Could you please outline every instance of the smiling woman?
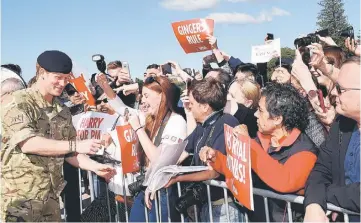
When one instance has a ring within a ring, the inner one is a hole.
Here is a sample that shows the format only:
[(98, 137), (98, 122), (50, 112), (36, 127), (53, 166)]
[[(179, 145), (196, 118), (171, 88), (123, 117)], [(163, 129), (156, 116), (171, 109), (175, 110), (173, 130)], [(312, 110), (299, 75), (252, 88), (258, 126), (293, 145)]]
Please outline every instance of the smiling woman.
[[(105, 94), (109, 100), (109, 104), (116, 112), (122, 116), (126, 116), (127, 110), (130, 114), (129, 122), (137, 135), (142, 148), (141, 155), (141, 165), (144, 172), (149, 165), (157, 159), (158, 155), (157, 147), (161, 144), (176, 144), (182, 142), (186, 137), (186, 122), (181, 115), (177, 114), (177, 103), (179, 99), (179, 92), (175, 91), (175, 86), (165, 77), (150, 77), (145, 80), (142, 90), (142, 98), (143, 110), (141, 111), (127, 107), (115, 93), (108, 83), (104, 74), (99, 74), (97, 80), (99, 86), (103, 89)], [(130, 222), (143, 222), (147, 219), (144, 214), (144, 204), (143, 200), (145, 195), (144, 191), (140, 191), (136, 197), (130, 215)], [(168, 213), (167, 203), (162, 203), (161, 212), (162, 219), (167, 219)], [(149, 221), (153, 222), (157, 219), (154, 207), (149, 214)], [(165, 189), (161, 189), (161, 196), (165, 198), (166, 194)], [(172, 190), (167, 190), (171, 198), (173, 195)], [(175, 205), (169, 205), (172, 207)], [(155, 205), (153, 201), (153, 206)]]

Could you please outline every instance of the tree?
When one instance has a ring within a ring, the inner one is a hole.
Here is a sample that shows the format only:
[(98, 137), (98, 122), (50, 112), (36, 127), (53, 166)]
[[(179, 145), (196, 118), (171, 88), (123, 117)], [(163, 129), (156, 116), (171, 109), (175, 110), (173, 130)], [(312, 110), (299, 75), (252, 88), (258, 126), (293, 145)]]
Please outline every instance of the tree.
[[(281, 60), (282, 62), (282, 58), (289, 58), (294, 59), (295, 57), (295, 50), (288, 47), (285, 47), (281, 48)], [(276, 60), (277, 62), (278, 58), (272, 58), (267, 64), (267, 74), (269, 79), (274, 70), (276, 65)]]
[(345, 15), (344, 4), (343, 0), (322, 0), (318, 3), (322, 8), (318, 15), (317, 20), (318, 18), (317, 25), (320, 30), (327, 29), (329, 30), (329, 34), (330, 36), (336, 43), (337, 44), (342, 47), (344, 46), (344, 37), (340, 37), (340, 32), (350, 26), (347, 20), (347, 16)]

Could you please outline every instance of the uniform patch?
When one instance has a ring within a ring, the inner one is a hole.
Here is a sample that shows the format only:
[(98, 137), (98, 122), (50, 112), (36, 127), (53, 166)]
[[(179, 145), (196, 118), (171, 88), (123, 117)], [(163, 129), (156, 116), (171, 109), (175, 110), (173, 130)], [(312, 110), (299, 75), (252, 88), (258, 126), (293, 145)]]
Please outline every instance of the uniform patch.
[(173, 136), (172, 138), (171, 136), (171, 141), (176, 142), (177, 141), (177, 137)]
[(12, 125), (19, 124), (24, 122), (24, 116), (25, 115), (21, 114), (14, 117), (11, 117), (11, 120), (10, 125)]

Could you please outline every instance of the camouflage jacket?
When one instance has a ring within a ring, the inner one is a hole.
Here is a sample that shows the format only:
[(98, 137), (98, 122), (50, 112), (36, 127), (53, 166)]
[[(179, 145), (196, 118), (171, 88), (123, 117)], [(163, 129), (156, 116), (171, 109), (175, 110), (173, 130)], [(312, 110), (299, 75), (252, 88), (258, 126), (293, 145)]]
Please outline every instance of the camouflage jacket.
[(1, 165), (1, 185), (2, 207), (6, 209), (8, 205), (12, 205), (25, 200), (34, 200), (43, 201), (48, 197), (49, 193), (59, 196), (65, 185), (62, 175), (62, 168), (64, 160), (64, 156), (58, 156), (54, 157), (29, 154), (23, 154), (18, 144), (25, 140), (37, 136), (57, 140), (67, 140), (76, 138), (76, 132), (73, 126), (70, 112), (68, 108), (61, 104), (59, 100), (54, 98), (53, 103), (48, 103), (37, 90), (31, 88), (14, 92), (1, 106), (1, 117), (2, 139), (0, 155)]

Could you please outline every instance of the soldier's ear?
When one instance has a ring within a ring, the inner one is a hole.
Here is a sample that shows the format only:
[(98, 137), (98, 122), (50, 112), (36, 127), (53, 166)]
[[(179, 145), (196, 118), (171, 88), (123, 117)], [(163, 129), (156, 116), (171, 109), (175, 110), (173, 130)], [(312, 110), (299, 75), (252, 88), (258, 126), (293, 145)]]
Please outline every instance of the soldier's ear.
[(44, 81), (44, 77), (46, 73), (44, 69), (42, 68), (41, 67), (39, 71), (38, 75), (39, 73), (39, 78), (43, 79)]

